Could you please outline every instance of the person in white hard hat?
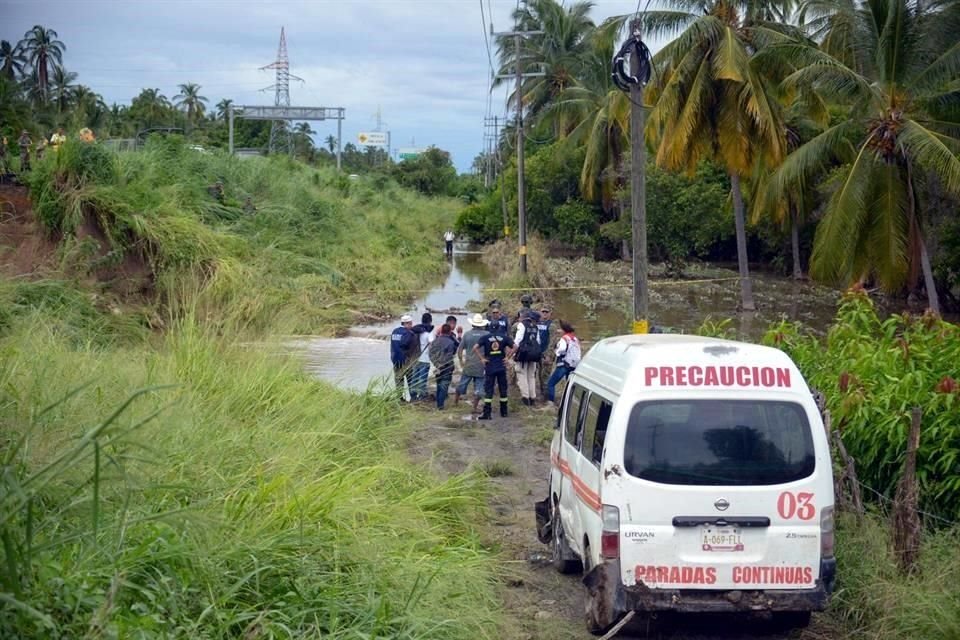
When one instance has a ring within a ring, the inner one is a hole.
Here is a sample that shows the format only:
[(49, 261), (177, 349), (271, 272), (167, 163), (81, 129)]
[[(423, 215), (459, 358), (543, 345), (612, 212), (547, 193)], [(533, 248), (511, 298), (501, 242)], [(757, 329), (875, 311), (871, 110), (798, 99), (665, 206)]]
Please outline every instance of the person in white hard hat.
[(488, 334), (486, 320), (482, 314), (476, 313), (470, 319), (471, 329), (463, 334), (457, 353), (461, 368), (461, 376), (456, 388), (454, 402), (458, 403), (461, 395), (466, 395), (469, 386), (472, 382), (474, 388), (473, 413), (478, 413), (479, 405), (484, 396), (483, 388), (484, 382), (484, 365), (478, 354), (472, 349)]
[(404, 314), (400, 319), (400, 326), (394, 329), (391, 335), (391, 341), (390, 350), (398, 396), (403, 400), (404, 380), (406, 380), (408, 386), (413, 392), (413, 367), (419, 352), (419, 343), (416, 335), (412, 330), (413, 320), (410, 315)]

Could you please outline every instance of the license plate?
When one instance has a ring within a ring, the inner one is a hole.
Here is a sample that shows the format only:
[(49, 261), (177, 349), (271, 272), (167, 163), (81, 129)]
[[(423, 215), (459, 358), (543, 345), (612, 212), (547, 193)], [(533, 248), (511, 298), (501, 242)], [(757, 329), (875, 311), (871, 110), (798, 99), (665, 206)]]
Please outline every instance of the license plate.
[(745, 551), (740, 528), (701, 527), (700, 533), (702, 548), (703, 551), (714, 552), (734, 552)]

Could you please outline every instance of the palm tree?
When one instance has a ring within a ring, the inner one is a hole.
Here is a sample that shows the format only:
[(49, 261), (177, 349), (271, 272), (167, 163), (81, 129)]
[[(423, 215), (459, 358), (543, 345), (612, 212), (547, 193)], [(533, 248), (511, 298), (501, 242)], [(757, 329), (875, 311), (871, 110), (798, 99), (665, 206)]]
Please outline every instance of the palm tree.
[(629, 145), (630, 102), (628, 97), (613, 84), (608, 66), (614, 52), (614, 38), (619, 29), (609, 24), (595, 31), (590, 43), (591, 47), (584, 55), (579, 78), (561, 92), (555, 102), (543, 111), (543, 118), (548, 121), (558, 118), (570, 126), (568, 135), (561, 135), (567, 144), (585, 147), (586, 153), (580, 176), (581, 192), (586, 199), (599, 199), (605, 212), (609, 214), (615, 205), (615, 192), (623, 183), (623, 156)]
[(75, 88), (73, 84), (77, 77), (77, 73), (66, 71), (64, 67), (60, 65), (54, 65), (51, 80), (52, 89), (51, 94), (56, 103), (58, 113), (62, 113), (68, 108), (70, 100)]
[(46, 29), (40, 25), (35, 25), (24, 37), (18, 45), (24, 52), (36, 75), (38, 91), (45, 102), (48, 94), (49, 76), (49, 69), (51, 65), (62, 65), (62, 57), (66, 47), (64, 43), (58, 40), (58, 33), (52, 29)]
[(0, 40), (0, 76), (14, 82), (17, 77), (22, 74), (27, 61), (19, 44), (13, 45), (8, 41), (4, 40)]
[(293, 129), (294, 146), (297, 152), (307, 156), (309, 156), (315, 147), (312, 136), (316, 133), (312, 128), (309, 122), (300, 122), (295, 125)]
[[(933, 177), (951, 195), (960, 196), (960, 99), (960, 43), (955, 38), (947, 50), (937, 47), (938, 14), (943, 6), (915, 7), (907, 0), (872, 0), (858, 3), (852, 12), (849, 0), (838, 0), (833, 15), (820, 0), (817, 6), (826, 24), (840, 24), (850, 32), (847, 62), (814, 47), (781, 45), (771, 50), (805, 65), (783, 81), (788, 90), (806, 86), (850, 105), (847, 119), (825, 130), (791, 154), (771, 178), (774, 188), (781, 191), (795, 184), (805, 185), (835, 166), (829, 183), (830, 193), (815, 237), (810, 274), (823, 281), (845, 283), (873, 276), (888, 291), (916, 284), (922, 271), (930, 309), (939, 313), (939, 302), (923, 234), (924, 184)], [(821, 35), (827, 43), (835, 40), (829, 29)]]
[[(596, 27), (588, 15), (594, 3), (584, 1), (576, 2), (567, 7), (553, 0), (532, 0), (514, 12), (514, 19), (518, 30), (544, 31), (542, 34), (521, 39), (519, 51), (513, 36), (500, 36), (497, 41), (500, 65), (499, 75), (509, 75), (511, 79), (496, 79), (493, 86), (512, 81), (518, 57), (522, 71), (529, 72), (544, 71), (544, 77), (533, 77), (522, 81), (523, 108), (529, 116), (536, 117), (543, 109), (552, 104), (564, 89), (574, 84), (581, 71), (583, 57), (589, 50), (588, 37)], [(553, 120), (556, 136), (573, 126), (555, 112)], [(508, 98), (508, 102), (516, 106), (515, 89)]]
[(227, 120), (228, 112), (233, 103), (233, 100), (224, 98), (216, 104), (216, 115), (219, 120), (223, 121)]
[(131, 102), (129, 112), (139, 126), (155, 126), (169, 121), (171, 106), (170, 101), (157, 88), (144, 89)]
[(773, 11), (770, 4), (729, 0), (710, 0), (702, 5), (703, 12), (683, 11), (692, 4), (685, 0), (673, 0), (680, 10), (647, 12), (643, 18), (645, 30), (653, 36), (681, 32), (655, 56), (654, 63), (659, 72), (650, 88), (650, 99), (656, 101), (647, 124), (647, 139), (657, 147), (656, 163), (663, 168), (693, 172), (701, 161), (709, 159), (724, 167), (730, 178), (735, 221), (742, 309), (755, 310), (749, 271), (746, 242), (744, 205), (741, 178), (749, 175), (760, 157), (770, 166), (776, 166), (787, 152), (782, 114), (769, 83), (752, 59), (754, 53), (772, 42), (791, 40), (782, 24), (765, 20)]
[(336, 137), (332, 135), (328, 135), (324, 140), (324, 144), (325, 144), (330, 153), (334, 153), (337, 145), (338, 141)]
[(84, 85), (78, 85), (73, 88), (70, 98), (72, 102), (76, 107), (77, 114), (81, 118), (83, 125), (93, 129), (101, 129), (110, 114), (110, 110), (101, 96), (93, 91), (88, 87)]
[(186, 112), (188, 123), (194, 123), (198, 118), (202, 118), (205, 112), (205, 104), (208, 100), (206, 97), (199, 95), (200, 85), (193, 83), (179, 84), (180, 93), (175, 98), (175, 106)]

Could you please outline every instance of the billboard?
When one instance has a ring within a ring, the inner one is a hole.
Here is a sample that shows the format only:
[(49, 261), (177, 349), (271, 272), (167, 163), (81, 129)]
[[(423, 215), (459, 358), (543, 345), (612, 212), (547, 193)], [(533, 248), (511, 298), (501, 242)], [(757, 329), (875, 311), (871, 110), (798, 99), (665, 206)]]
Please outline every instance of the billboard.
[(409, 148), (399, 148), (397, 151), (398, 157), (400, 160), (413, 159), (417, 157), (423, 153), (426, 150), (422, 148), (415, 148), (411, 147)]
[(360, 145), (365, 146), (388, 146), (388, 133), (375, 131), (373, 132), (359, 132), (357, 139)]

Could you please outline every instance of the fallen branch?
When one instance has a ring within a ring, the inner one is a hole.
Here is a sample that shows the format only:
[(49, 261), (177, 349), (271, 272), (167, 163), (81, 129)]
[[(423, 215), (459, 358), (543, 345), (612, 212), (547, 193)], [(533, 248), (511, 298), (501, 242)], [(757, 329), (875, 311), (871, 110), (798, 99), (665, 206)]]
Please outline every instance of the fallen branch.
[(635, 615), (635, 611), (631, 610), (599, 640), (609, 640), (615, 636)]

